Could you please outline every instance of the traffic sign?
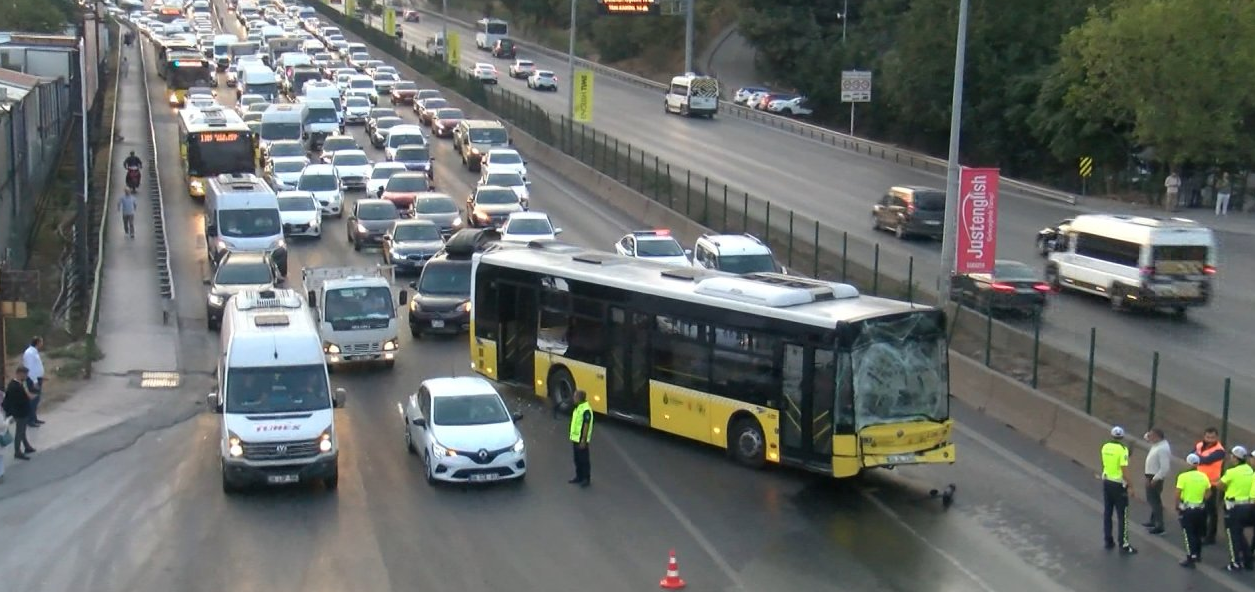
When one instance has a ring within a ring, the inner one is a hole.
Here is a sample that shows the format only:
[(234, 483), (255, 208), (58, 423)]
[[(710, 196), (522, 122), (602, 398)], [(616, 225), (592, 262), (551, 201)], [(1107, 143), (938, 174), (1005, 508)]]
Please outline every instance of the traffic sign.
[(1085, 157), (1081, 157), (1079, 161), (1079, 173), (1082, 178), (1087, 178), (1092, 176), (1093, 168), (1093, 159), (1087, 156)]
[(841, 101), (850, 103), (871, 102), (872, 80), (872, 72), (868, 71), (843, 71), (841, 79)]

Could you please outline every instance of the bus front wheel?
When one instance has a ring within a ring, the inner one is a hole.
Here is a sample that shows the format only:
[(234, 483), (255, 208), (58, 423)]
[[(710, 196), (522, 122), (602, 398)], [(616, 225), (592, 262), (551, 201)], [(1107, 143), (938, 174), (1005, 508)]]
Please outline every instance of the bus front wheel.
[(577, 388), (574, 379), (568, 370), (564, 368), (558, 368), (550, 373), (548, 384), (548, 396), (556, 414), (557, 410), (565, 410), (573, 408), (574, 394)]
[(766, 462), (765, 454), (766, 444), (762, 429), (756, 420), (748, 418), (742, 418), (734, 422), (729, 432), (730, 437), (728, 443), (731, 454), (738, 463), (748, 467), (757, 469), (763, 467)]

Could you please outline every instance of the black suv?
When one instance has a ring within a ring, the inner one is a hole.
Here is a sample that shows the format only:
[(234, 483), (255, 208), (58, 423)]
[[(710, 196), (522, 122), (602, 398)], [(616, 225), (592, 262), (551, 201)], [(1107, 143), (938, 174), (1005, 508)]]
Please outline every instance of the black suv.
[(516, 56), (516, 45), (511, 39), (500, 39), (495, 42), (491, 50), (492, 55), (497, 58), (510, 59), (514, 59)]
[(418, 280), (409, 284), (415, 293), (410, 301), (408, 317), (411, 333), (416, 338), (428, 333), (447, 333), (454, 334), (469, 329), (471, 305), (472, 258), (475, 253), (483, 250), (500, 239), (500, 233), (491, 229), (480, 230), (464, 229), (454, 234), (446, 243), (443, 249), (426, 262)]

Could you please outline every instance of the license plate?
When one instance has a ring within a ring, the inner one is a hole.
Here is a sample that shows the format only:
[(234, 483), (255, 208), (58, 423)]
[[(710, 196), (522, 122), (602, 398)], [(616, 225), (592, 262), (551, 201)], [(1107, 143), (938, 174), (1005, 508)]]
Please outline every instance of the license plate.
[(1020, 288), (1016, 291), (1021, 294), (1030, 294), (1036, 291), (1032, 288)]
[(913, 454), (902, 454), (898, 455), (889, 455), (886, 461), (890, 464), (907, 464), (916, 462), (916, 456)]
[(470, 481), (479, 482), (490, 481), (494, 481), (498, 479), (498, 475), (494, 474), (474, 474), (470, 476)]
[(939, 225), (940, 225), (941, 221), (932, 220), (928, 220), (924, 222), (926, 223), (924, 224), (932, 226)]
[(445, 322), (442, 320), (432, 320), (430, 325), (434, 328), (442, 328), (445, 326)]
[(297, 483), (299, 480), (299, 475), (289, 474), (287, 475), (270, 475), (267, 479), (269, 484), (286, 484)]

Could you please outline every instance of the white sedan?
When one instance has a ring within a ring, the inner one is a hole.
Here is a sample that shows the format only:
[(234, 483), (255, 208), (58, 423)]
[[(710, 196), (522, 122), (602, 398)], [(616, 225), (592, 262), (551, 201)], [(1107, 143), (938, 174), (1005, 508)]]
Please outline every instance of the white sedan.
[(486, 185), (512, 188), (525, 209), (529, 206), (530, 194), (530, 189), (528, 184), (522, 176), (516, 172), (510, 171), (494, 171), (487, 168), (483, 169), (477, 185)]
[(321, 207), (309, 191), (282, 191), (277, 194), (277, 198), (284, 235), (295, 236), (304, 236), (316, 238), (321, 237)]
[(378, 195), (379, 190), (385, 186), (392, 175), (405, 172), (408, 170), (404, 163), (396, 162), (382, 162), (374, 165), (372, 169), (366, 185), (366, 197), (371, 198)]
[(689, 254), (669, 232), (669, 230), (643, 230), (635, 231), (623, 237), (615, 243), (615, 250), (619, 255), (685, 267), (691, 266)]
[(522, 418), (519, 413), (510, 413), (501, 397), (488, 381), (479, 377), (463, 377), (431, 378), (422, 382), (419, 391), (409, 396), (403, 406), (405, 444), (409, 452), (422, 458), (428, 483), (434, 485), (438, 482), (487, 482), (509, 479), (524, 479), (527, 467), (525, 443), (515, 423)]
[(526, 163), (518, 152), (512, 149), (504, 148), (491, 149), (481, 158), (481, 170), (485, 172), (511, 172), (519, 174), (527, 183), (528, 174)]
[(528, 242), (540, 240), (556, 240), (556, 235), (562, 232), (562, 228), (555, 228), (547, 214), (539, 212), (516, 212), (510, 214), (500, 230), (501, 241), (512, 242)]
[(794, 98), (772, 100), (767, 106), (768, 112), (789, 116), (808, 116), (813, 114), (813, 110), (810, 107), (805, 97), (792, 97)]
[(371, 161), (365, 152), (361, 150), (340, 150), (334, 153), (330, 163), (334, 168), (342, 188), (346, 190), (359, 189), (364, 190), (372, 165)]
[(498, 84), (498, 75), (496, 67), (492, 64), (486, 63), (476, 63), (471, 70), (473, 77), (480, 82), (488, 84)]
[(530, 75), (527, 80), (527, 86), (532, 89), (539, 90), (544, 90), (557, 91), (557, 77), (554, 72), (546, 70), (537, 70)]

